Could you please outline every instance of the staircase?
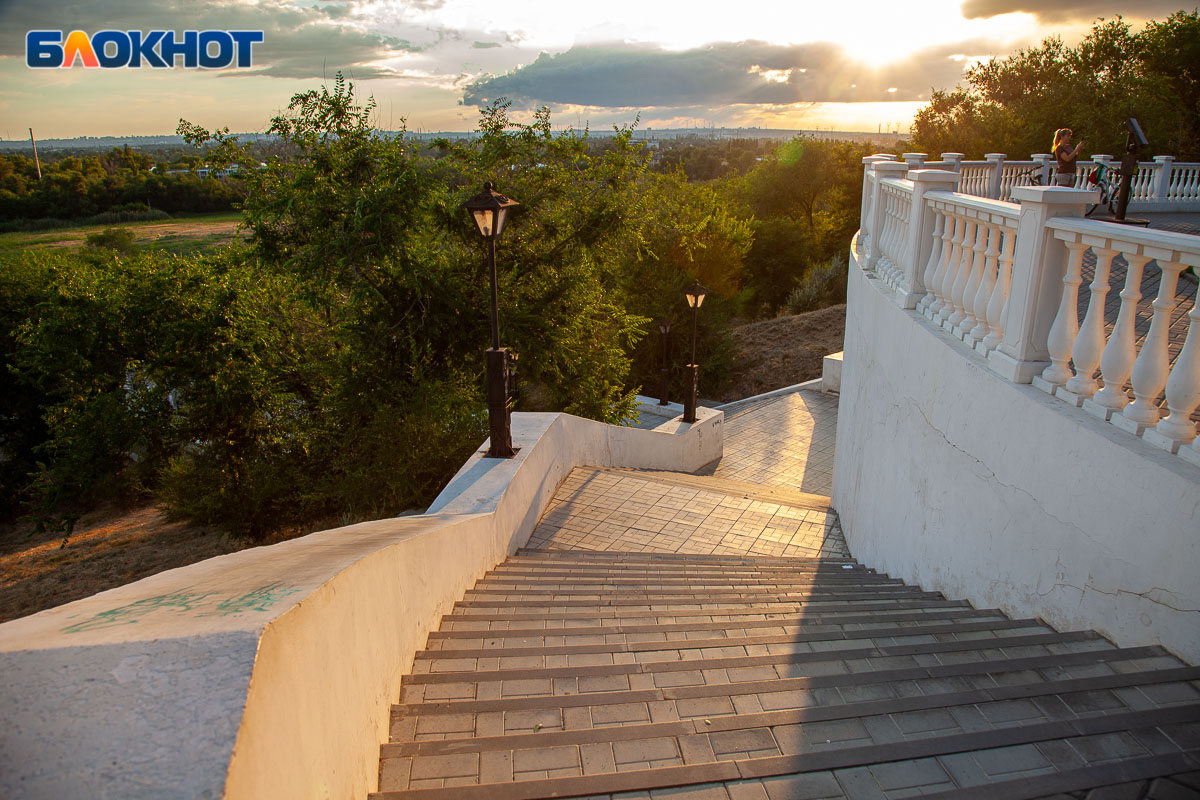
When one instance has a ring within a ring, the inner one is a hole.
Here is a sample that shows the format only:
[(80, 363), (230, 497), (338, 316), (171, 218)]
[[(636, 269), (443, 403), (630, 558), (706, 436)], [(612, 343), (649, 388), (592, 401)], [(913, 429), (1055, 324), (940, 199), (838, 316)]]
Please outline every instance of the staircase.
[(1156, 647), (1118, 649), (1092, 631), (1058, 633), (1037, 620), (1019, 620), (920, 590), (843, 558), (789, 558), (526, 549), (486, 574), (431, 634), (392, 712), (390, 741), (381, 747), (380, 790), (370, 800), (608, 797), (732, 800), (933, 797), (1009, 800), (1024, 798), (1200, 798), (1200, 672)]

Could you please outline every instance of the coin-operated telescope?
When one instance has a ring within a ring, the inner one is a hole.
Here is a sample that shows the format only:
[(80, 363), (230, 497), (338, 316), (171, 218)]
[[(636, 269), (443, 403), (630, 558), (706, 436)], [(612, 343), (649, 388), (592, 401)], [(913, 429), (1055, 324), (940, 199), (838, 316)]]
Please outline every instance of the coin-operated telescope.
[(1140, 220), (1126, 219), (1126, 212), (1131, 190), (1132, 179), (1137, 172), (1140, 152), (1150, 145), (1137, 119), (1131, 117), (1126, 119), (1125, 124), (1127, 135), (1126, 151), (1122, 157), (1117, 198), (1117, 206), (1114, 221), (1127, 224), (1149, 225), (1147, 221)]

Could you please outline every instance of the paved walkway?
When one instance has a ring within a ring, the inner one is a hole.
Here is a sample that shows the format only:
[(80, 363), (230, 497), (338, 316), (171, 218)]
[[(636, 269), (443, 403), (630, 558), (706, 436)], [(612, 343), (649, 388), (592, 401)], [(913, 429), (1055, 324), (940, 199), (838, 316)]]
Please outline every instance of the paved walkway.
[(795, 492), (768, 492), (759, 487), (715, 479), (665, 473), (579, 468), (562, 484), (527, 544), (531, 549), (643, 552), (739, 556), (850, 557), (836, 514), (827, 504), (827, 498)]
[(808, 493), (829, 496), (832, 490), (832, 477), (837, 424), (838, 395), (805, 390), (732, 411), (726, 418), (724, 456), (717, 462), (701, 470), (701, 474), (773, 486), (786, 486)]

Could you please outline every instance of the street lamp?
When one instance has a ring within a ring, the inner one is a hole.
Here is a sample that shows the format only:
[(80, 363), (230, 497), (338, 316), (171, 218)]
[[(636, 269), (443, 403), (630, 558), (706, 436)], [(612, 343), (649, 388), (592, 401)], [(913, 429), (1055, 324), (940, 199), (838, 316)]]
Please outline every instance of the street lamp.
[(499, 344), (497, 284), (495, 261), (496, 243), (503, 231), (509, 209), (520, 204), (493, 190), (491, 181), (484, 183), (483, 191), (464, 203), (488, 245), (488, 268), (490, 283), (490, 317), (492, 337), (492, 347), (486, 351), (488, 412), (489, 416), (490, 446), (486, 456), (493, 458), (509, 458), (515, 455), (511, 442), (511, 429), (508, 405), (508, 351)]
[(658, 404), (664, 406), (669, 404), (669, 341), (668, 336), (671, 326), (671, 319), (663, 317), (656, 322), (662, 336), (663, 352), (660, 373), (661, 378), (660, 389), (660, 399)]
[(696, 421), (696, 413), (698, 382), (698, 366), (696, 362), (696, 347), (698, 311), (709, 291), (696, 281), (691, 286), (687, 287), (684, 292), (688, 305), (693, 310), (693, 328), (691, 362), (686, 366), (687, 376), (687, 394), (685, 404), (683, 421), (691, 423)]

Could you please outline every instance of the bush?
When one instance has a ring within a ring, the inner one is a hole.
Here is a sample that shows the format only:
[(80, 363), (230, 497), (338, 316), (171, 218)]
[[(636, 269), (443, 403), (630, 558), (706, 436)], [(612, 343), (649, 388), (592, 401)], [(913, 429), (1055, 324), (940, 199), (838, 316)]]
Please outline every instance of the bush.
[(101, 232), (87, 234), (84, 247), (94, 250), (108, 250), (127, 255), (136, 251), (135, 238), (134, 232), (128, 228), (118, 227), (110, 227)]
[(847, 274), (847, 260), (844, 256), (838, 255), (833, 257), (828, 264), (810, 268), (807, 274), (789, 294), (784, 305), (784, 313), (791, 315), (812, 311), (845, 302)]

